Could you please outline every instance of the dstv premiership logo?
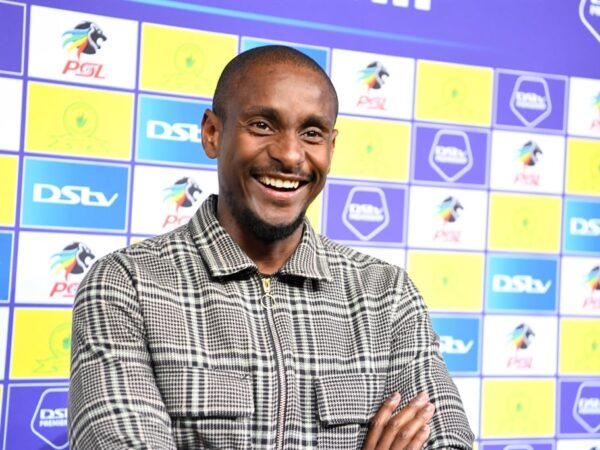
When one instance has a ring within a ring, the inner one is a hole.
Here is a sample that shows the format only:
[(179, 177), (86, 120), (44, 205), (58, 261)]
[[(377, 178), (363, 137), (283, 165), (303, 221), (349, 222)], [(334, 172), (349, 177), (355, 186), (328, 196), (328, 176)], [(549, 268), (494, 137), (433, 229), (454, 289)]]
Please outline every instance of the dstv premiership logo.
[(535, 169), (543, 152), (537, 143), (533, 141), (528, 141), (515, 152), (515, 156), (518, 163), (522, 170), (515, 175), (513, 182), (516, 185), (535, 186), (539, 186), (540, 180), (540, 174), (530, 172)]
[(589, 30), (596, 39), (600, 42), (600, 0), (581, 0), (579, 7), (579, 15), (580, 19), (585, 27)]
[(45, 203), (67, 205), (79, 205), (91, 207), (95, 207), (110, 208), (117, 199), (119, 194), (115, 193), (108, 198), (102, 191), (92, 191), (90, 187), (86, 186), (78, 186), (74, 185), (58, 186), (48, 183), (34, 183), (33, 188), (33, 202), (40, 203)]
[(196, 204), (202, 191), (197, 183), (192, 179), (188, 177), (183, 177), (170, 186), (163, 190), (164, 195), (163, 200), (169, 209), (174, 208), (175, 214), (167, 214), (163, 222), (162, 228), (181, 225), (188, 222), (192, 216), (188, 215), (180, 215), (180, 208), (190, 208)]
[(544, 78), (532, 76), (520, 76), (515, 83), (510, 101), (510, 108), (517, 118), (527, 127), (534, 127), (550, 115), (552, 111), (552, 106), (548, 83)]
[(596, 310), (600, 309), (600, 266), (594, 266), (591, 270), (585, 277), (585, 281), (584, 283), (589, 292), (585, 297), (583, 304), (583, 309), (592, 309)]
[(378, 61), (374, 61), (365, 68), (359, 71), (358, 82), (367, 88), (367, 94), (359, 96), (356, 106), (368, 109), (387, 110), (386, 105), (387, 97), (372, 95), (372, 90), (380, 90), (390, 75), (382, 63)]
[(453, 182), (459, 179), (473, 167), (473, 155), (469, 137), (464, 131), (440, 130), (436, 133), (429, 155), (429, 162), (432, 168), (447, 182)]
[(49, 388), (44, 391), (40, 397), (32, 417), (30, 425), (32, 433), (37, 436), (53, 449), (57, 450), (67, 448), (68, 444), (67, 427), (68, 411), (67, 407), (68, 399), (68, 388)]
[(459, 243), (461, 239), (461, 230), (449, 230), (446, 228), (448, 224), (454, 224), (460, 216), (460, 212), (465, 208), (456, 197), (450, 196), (446, 198), (438, 205), (436, 214), (441, 221), (441, 228), (437, 229), (433, 237), (433, 241), (450, 242)]
[(590, 433), (597, 433), (600, 429), (600, 382), (594, 381), (582, 383), (578, 390), (573, 407), (573, 417), (584, 429)]
[(508, 340), (509, 346), (515, 349), (515, 355), (508, 358), (506, 367), (509, 368), (530, 369), (532, 366), (533, 358), (530, 356), (521, 356), (518, 352), (529, 348), (534, 340), (535, 334), (530, 326), (524, 323), (517, 326), (509, 335)]
[(78, 24), (74, 28), (63, 33), (63, 47), (70, 55), (74, 50), (78, 59), (67, 60), (62, 72), (63, 74), (72, 73), (80, 77), (102, 79), (106, 78), (101, 73), (104, 66), (101, 64), (81, 61), (81, 54), (91, 55), (95, 55), (100, 49), (102, 45), (108, 38), (96, 23), (86, 21)]
[[(414, 8), (418, 10), (425, 11), (431, 11), (431, 6), (432, 0), (415, 0), (412, 2)], [(392, 6), (400, 8), (409, 8), (411, 1), (409, 0), (392, 0)], [(391, 2), (388, 0), (371, 0), (372, 3), (386, 5)]]
[(390, 221), (390, 216), (385, 193), (382, 189), (373, 187), (353, 187), (349, 193), (345, 205), (342, 215), (342, 220), (344, 224), (356, 237), (362, 241), (368, 241), (374, 237), (388, 226)]
[(469, 340), (465, 342), (464, 340), (456, 338), (450, 335), (440, 335), (440, 351), (444, 354), (453, 354), (462, 355), (466, 354), (470, 351), (474, 344), (474, 340)]
[(64, 276), (64, 281), (56, 281), (52, 287), (49, 295), (51, 298), (57, 295), (64, 297), (74, 297), (80, 282), (69, 282), (69, 277), (71, 274), (78, 275), (82, 275), (87, 269), (95, 257), (91, 250), (84, 244), (80, 242), (75, 242), (64, 247), (62, 251), (56, 253), (51, 256), (51, 270), (55, 276)]

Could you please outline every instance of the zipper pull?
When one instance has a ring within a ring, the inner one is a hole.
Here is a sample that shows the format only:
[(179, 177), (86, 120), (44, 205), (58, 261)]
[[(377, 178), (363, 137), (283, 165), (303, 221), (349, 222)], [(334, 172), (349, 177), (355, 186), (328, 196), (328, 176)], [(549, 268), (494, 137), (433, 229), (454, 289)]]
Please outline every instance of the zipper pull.
[(261, 278), (263, 290), (263, 294), (261, 298), (261, 305), (264, 309), (269, 310), (273, 306), (274, 299), (271, 293), (271, 277), (263, 277)]

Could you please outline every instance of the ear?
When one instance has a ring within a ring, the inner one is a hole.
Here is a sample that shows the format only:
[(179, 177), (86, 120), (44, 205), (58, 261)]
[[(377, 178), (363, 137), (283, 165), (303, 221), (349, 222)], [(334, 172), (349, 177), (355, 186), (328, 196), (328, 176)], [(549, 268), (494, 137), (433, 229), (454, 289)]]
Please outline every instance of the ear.
[(213, 159), (218, 157), (218, 151), (222, 128), (222, 122), (211, 110), (207, 109), (204, 113), (202, 120), (201, 127), (202, 143), (205, 153), (209, 158)]
[(336, 129), (334, 129), (332, 133), (332, 139), (330, 149), (330, 156), (329, 154), (330, 161), (329, 168), (327, 173), (329, 173), (329, 172), (331, 168), (331, 164), (333, 157), (335, 149), (337, 134), (338, 136), (338, 130)]

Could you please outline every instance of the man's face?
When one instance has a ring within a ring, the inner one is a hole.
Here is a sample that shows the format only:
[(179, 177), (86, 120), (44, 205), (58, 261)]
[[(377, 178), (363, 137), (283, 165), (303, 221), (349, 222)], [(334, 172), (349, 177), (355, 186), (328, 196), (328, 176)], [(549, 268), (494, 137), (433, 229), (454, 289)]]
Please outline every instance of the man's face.
[(225, 122), (210, 113), (206, 114), (203, 123), (203, 142), (208, 156), (218, 158), (219, 197), (218, 216), (242, 233), (250, 232), (262, 240), (274, 240), (286, 237), (297, 229), (308, 206), (322, 189), (329, 170), (335, 142), (335, 108), (332, 94), (322, 76), (309, 69), (285, 64), (251, 66), (242, 77), (225, 106)]

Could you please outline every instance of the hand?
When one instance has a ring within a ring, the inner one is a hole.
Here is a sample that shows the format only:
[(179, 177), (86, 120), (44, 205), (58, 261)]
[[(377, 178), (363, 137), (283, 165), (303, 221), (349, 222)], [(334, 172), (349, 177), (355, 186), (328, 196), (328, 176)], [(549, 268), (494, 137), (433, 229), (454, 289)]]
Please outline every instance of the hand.
[(418, 395), (405, 407), (399, 413), (392, 417), (393, 413), (400, 401), (400, 394), (396, 392), (386, 400), (373, 418), (364, 442), (363, 450), (414, 450), (422, 448), (429, 436), (430, 429), (427, 424), (433, 416), (435, 408), (433, 404), (428, 403), (429, 396), (424, 392)]

